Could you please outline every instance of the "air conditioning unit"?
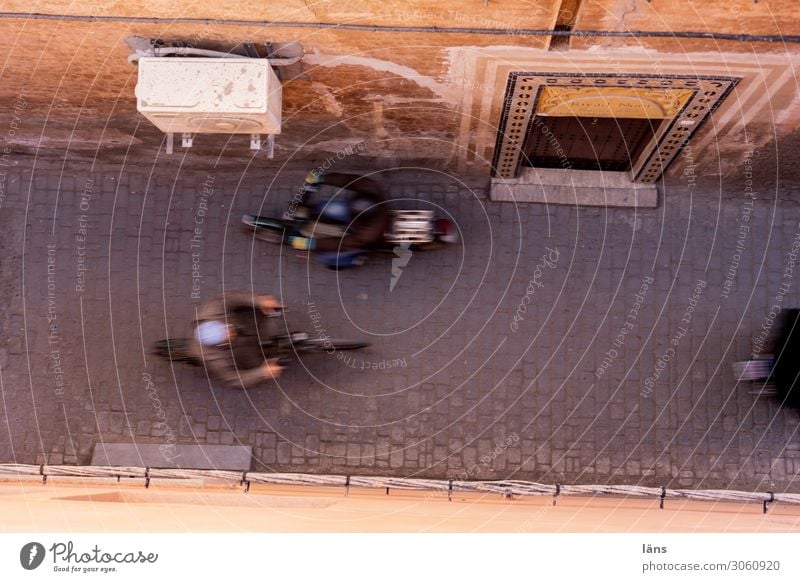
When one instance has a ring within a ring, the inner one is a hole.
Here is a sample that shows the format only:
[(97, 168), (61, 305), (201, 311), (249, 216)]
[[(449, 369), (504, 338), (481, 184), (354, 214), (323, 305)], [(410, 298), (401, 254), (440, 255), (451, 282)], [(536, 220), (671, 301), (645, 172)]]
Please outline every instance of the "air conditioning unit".
[(280, 134), (281, 118), (281, 84), (267, 59), (241, 58), (147, 57), (138, 59), (138, 82), (135, 90), (138, 111), (169, 137), (174, 133), (183, 134), (185, 146), (191, 146), (191, 135), (203, 133), (230, 134), (251, 134), (251, 144), (262, 135)]

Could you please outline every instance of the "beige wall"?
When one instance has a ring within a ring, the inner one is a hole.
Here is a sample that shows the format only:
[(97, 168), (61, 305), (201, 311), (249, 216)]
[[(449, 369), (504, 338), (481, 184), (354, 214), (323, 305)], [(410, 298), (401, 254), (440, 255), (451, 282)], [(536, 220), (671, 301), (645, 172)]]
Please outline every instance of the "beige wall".
[(38, 531), (205, 531), (422, 532), (800, 532), (800, 506), (773, 504), (768, 514), (763, 516), (760, 504), (714, 503), (667, 500), (665, 510), (659, 510), (657, 499), (637, 499), (561, 497), (554, 508), (550, 497), (508, 500), (498, 495), (455, 494), (452, 503), (441, 493), (409, 492), (353, 489), (346, 498), (342, 489), (254, 485), (247, 495), (240, 488), (176, 487), (155, 480), (147, 491), (139, 480), (135, 486), (110, 482), (105, 485), (82, 484), (51, 478), (47, 486), (9, 482), (0, 483), (0, 530), (7, 532)]

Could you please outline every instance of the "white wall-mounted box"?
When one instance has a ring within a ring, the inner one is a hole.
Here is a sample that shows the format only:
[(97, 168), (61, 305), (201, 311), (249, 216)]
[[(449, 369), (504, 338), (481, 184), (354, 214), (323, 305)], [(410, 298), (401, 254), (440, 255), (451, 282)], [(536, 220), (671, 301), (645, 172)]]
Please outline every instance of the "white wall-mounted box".
[(267, 59), (235, 58), (143, 57), (138, 60), (138, 82), (135, 90), (138, 111), (165, 133), (280, 134), (281, 118), (281, 84)]

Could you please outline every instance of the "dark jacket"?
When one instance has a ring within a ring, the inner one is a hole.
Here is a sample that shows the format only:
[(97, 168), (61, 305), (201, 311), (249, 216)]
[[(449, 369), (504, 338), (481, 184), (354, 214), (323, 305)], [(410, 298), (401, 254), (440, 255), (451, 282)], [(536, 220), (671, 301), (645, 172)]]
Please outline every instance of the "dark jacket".
[(249, 388), (265, 380), (264, 373), (260, 368), (270, 356), (268, 347), (262, 347), (262, 342), (266, 342), (278, 333), (278, 324), (264, 314), (258, 304), (258, 298), (246, 292), (228, 292), (223, 296), (204, 304), (199, 310), (194, 326), (206, 321), (218, 321), (232, 325), (235, 329), (236, 335), (230, 343), (217, 346), (201, 346), (194, 337), (194, 328), (191, 339), (190, 352), (194, 357), (203, 362), (209, 373), (226, 387), (244, 389)]
[(348, 190), (354, 192), (350, 197), (350, 203), (359, 200), (373, 204), (366, 211), (359, 213), (349, 225), (344, 235), (340, 237), (331, 237), (315, 238), (315, 252), (323, 252), (346, 251), (375, 248), (381, 246), (384, 242), (384, 235), (391, 226), (391, 213), (387, 203), (388, 199), (380, 185), (376, 182), (370, 179), (351, 174), (328, 173), (323, 176), (322, 184)]

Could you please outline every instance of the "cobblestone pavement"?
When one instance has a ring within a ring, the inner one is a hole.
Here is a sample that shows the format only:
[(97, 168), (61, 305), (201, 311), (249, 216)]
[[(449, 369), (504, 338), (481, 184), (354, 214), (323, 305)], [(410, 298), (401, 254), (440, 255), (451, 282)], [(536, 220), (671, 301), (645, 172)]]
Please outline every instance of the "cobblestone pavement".
[[(238, 223), (243, 212), (282, 213), (303, 175), (182, 171), (177, 161), (156, 169), (8, 167), (0, 216), (4, 313), (1, 365), (0, 462), (89, 464), (93, 447), (114, 442), (242, 443), (254, 447), (253, 470), (350, 473), (429, 477), (530, 479), (553, 483), (614, 483), (800, 491), (800, 413), (780, 407), (775, 396), (758, 394), (759, 386), (734, 381), (730, 363), (748, 356), (775, 304), (797, 306), (800, 283), (788, 256), (800, 231), (800, 214), (796, 202), (771, 200), (763, 191), (751, 207), (743, 182), (726, 189), (724, 198), (694, 189), (668, 190), (658, 211), (488, 203), (485, 181), (464, 181), (436, 172), (388, 172), (377, 175), (404, 204), (440, 207), (458, 222), (464, 244), (444, 251), (414, 254), (393, 278), (391, 256), (374, 257), (359, 270), (336, 273), (246, 235)], [(184, 333), (197, 305), (227, 288), (274, 293), (295, 310), (291, 315), (309, 330), (315, 324), (333, 336), (370, 339), (372, 346), (366, 351), (308, 356), (288, 369), (280, 380), (243, 393), (211, 386), (203, 370), (156, 360), (146, 352), (150, 341)]]

